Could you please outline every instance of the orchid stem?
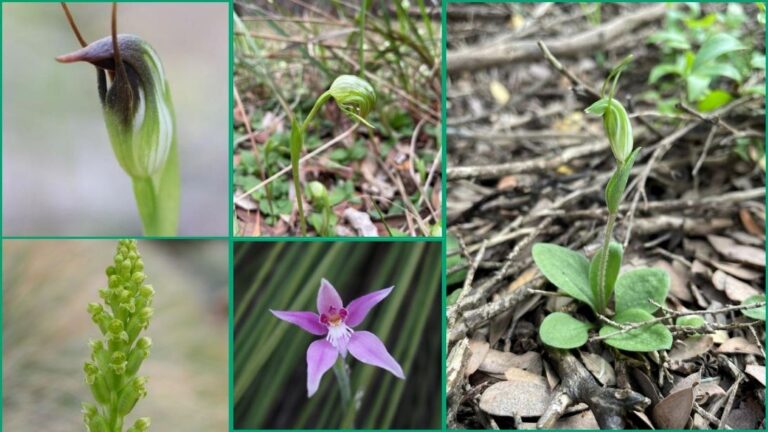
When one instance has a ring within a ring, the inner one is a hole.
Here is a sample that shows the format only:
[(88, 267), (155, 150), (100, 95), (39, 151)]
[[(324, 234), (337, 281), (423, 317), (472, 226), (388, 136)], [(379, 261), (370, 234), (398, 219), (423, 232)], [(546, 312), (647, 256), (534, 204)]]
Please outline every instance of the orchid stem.
[(342, 405), (346, 407), (351, 407), (351, 388), (349, 376), (346, 365), (345, 364), (343, 358), (339, 358), (339, 359), (334, 366), (334, 373), (337, 379), (339, 385), (341, 396), (342, 401)]
[(608, 258), (608, 249), (613, 236), (613, 233), (617, 216), (617, 213), (613, 212), (609, 212), (607, 225), (606, 225), (603, 245), (599, 264), (598, 293), (597, 306), (600, 313), (604, 313), (607, 299), (605, 294), (606, 288), (606, 278)]

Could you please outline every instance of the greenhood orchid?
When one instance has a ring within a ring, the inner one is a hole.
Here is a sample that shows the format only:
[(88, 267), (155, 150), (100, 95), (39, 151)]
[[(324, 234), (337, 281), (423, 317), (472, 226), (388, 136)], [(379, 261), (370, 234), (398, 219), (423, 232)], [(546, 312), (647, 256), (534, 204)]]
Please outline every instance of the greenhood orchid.
[(317, 313), (309, 311), (281, 311), (269, 310), (278, 318), (293, 324), (314, 335), (326, 337), (311, 343), (307, 350), (307, 383), (308, 397), (312, 396), (318, 389), (321, 378), (335, 363), (340, 354), (343, 360), (348, 352), (359, 361), (385, 369), (400, 379), (405, 378), (402, 368), (387, 350), (382, 341), (373, 333), (366, 331), (356, 331), (352, 329), (360, 324), (372, 308), (388, 296), (394, 287), (390, 287), (367, 294), (356, 299), (344, 306), (341, 298), (335, 288), (327, 280), (322, 279), (317, 298)]

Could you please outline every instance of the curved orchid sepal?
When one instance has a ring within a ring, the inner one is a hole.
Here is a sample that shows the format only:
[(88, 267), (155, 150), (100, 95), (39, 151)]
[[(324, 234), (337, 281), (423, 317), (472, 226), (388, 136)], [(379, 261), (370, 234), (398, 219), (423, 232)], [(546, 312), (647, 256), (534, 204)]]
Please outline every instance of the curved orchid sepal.
[(355, 358), (364, 363), (385, 369), (400, 379), (405, 379), (402, 367), (387, 350), (382, 341), (373, 333), (366, 331), (356, 331), (352, 328), (359, 325), (365, 318), (370, 310), (389, 295), (394, 287), (390, 287), (367, 294), (352, 301), (345, 308), (339, 294), (327, 280), (322, 279), (317, 298), (317, 313), (306, 311), (270, 311), (278, 318), (291, 323), (310, 333), (326, 337), (310, 344), (307, 350), (307, 383), (308, 397), (312, 396), (318, 389), (321, 378), (334, 364), (339, 356), (343, 358), (349, 353)]

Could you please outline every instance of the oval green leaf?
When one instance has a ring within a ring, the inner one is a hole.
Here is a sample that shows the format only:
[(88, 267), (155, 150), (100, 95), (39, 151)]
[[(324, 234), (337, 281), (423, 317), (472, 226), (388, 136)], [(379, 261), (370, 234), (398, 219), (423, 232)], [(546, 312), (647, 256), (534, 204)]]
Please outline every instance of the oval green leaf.
[[(605, 343), (618, 349), (626, 351), (641, 352), (647, 352), (661, 350), (667, 350), (671, 348), (673, 339), (672, 335), (668, 329), (662, 324), (656, 323), (621, 333), (619, 333), (620, 329), (609, 325), (602, 327), (600, 331), (600, 337), (606, 337)], [(655, 318), (649, 313), (640, 309), (629, 309), (615, 316), (614, 321), (620, 324), (628, 324), (649, 321)]]
[(591, 324), (582, 322), (565, 313), (560, 312), (556, 312), (547, 316), (542, 323), (539, 330), (540, 337), (543, 343), (552, 347), (564, 349), (578, 348), (586, 343), (588, 338), (588, 330), (592, 327)]
[(589, 282), (589, 262), (585, 256), (579, 253), (558, 245), (545, 243), (536, 243), (532, 249), (533, 259), (542, 274), (554, 285), (567, 294), (595, 308), (595, 304), (593, 300)]
[(649, 313), (655, 312), (658, 308), (649, 302), (650, 298), (657, 303), (663, 304), (669, 291), (670, 281), (669, 275), (663, 270), (655, 268), (639, 268), (627, 272), (621, 275), (618, 279), (615, 286), (615, 308), (617, 313), (632, 309), (639, 309)]
[(746, 49), (747, 47), (732, 36), (726, 33), (718, 33), (706, 40), (696, 55), (693, 65), (693, 69), (697, 70), (711, 61), (724, 54), (735, 51)]
[(686, 316), (678, 317), (675, 324), (678, 326), (690, 327), (697, 328), (702, 326), (706, 324), (704, 318), (698, 315), (692, 315), (690, 316)]
[[(751, 309), (745, 309), (741, 312), (746, 316), (750, 318), (766, 321), (766, 310), (765, 306)], [(766, 301), (766, 295), (754, 295), (749, 297), (742, 302), (742, 305), (746, 305)]]

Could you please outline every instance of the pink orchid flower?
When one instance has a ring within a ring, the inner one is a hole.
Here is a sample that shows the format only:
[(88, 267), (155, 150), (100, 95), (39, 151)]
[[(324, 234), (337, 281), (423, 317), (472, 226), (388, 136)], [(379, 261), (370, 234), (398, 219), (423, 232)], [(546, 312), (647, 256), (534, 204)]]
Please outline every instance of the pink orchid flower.
[(308, 311), (281, 311), (269, 310), (278, 318), (293, 324), (312, 334), (325, 337), (310, 344), (307, 350), (307, 383), (308, 397), (312, 396), (318, 389), (321, 378), (335, 363), (339, 354), (345, 359), (348, 352), (359, 361), (385, 369), (400, 379), (405, 378), (401, 367), (388, 351), (380, 339), (369, 331), (354, 331), (353, 327), (361, 323), (372, 308), (389, 295), (394, 287), (383, 289), (357, 298), (344, 307), (338, 292), (327, 280), (322, 279), (317, 298), (318, 314)]

